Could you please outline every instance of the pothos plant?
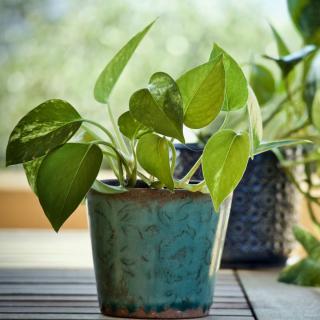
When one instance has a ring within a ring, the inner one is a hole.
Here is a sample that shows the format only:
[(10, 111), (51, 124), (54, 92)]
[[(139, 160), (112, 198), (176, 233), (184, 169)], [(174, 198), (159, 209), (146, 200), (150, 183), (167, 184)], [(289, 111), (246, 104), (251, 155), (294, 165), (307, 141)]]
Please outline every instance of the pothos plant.
[[(109, 101), (109, 97), (120, 75), (139, 44), (154, 23), (153, 22), (135, 35), (111, 60), (98, 77), (94, 90), (94, 97), (105, 108), (112, 125), (111, 131), (97, 122), (82, 117), (70, 103), (57, 99), (45, 101), (23, 117), (13, 130), (9, 139), (6, 155), (6, 165), (12, 165), (22, 163), (29, 182), (53, 228), (56, 232), (77, 207), (91, 187), (99, 192), (110, 194), (128, 192), (135, 187), (137, 179), (143, 180), (150, 188), (165, 189), (172, 192), (176, 189), (183, 189), (193, 192), (209, 192), (217, 212), (221, 203), (234, 189), (240, 180), (246, 167), (249, 157), (280, 145), (298, 143), (294, 141), (262, 142), (262, 124), (259, 106), (252, 90), (248, 86), (246, 79), (241, 69), (232, 57), (217, 45), (214, 45), (208, 61), (188, 71), (175, 80), (165, 72), (154, 73), (150, 78), (146, 87), (133, 93), (129, 101), (129, 110), (122, 114), (116, 123)], [(209, 140), (200, 159), (181, 180), (173, 179), (176, 155), (173, 143), (174, 139), (184, 143), (183, 125), (195, 129), (204, 127), (211, 123), (221, 112), (230, 113), (241, 108), (246, 108), (248, 116), (249, 130), (240, 132), (221, 127)], [(119, 182), (116, 186), (96, 180), (103, 158), (107, 160)], [(190, 183), (191, 177), (201, 164), (203, 168), (204, 180), (194, 184)], [(77, 136), (76, 140), (70, 140), (78, 131), (83, 134)]]
[[(291, 51), (286, 42), (277, 30), (271, 25), (271, 29), (277, 46), (278, 57), (264, 55), (271, 63), (275, 63), (280, 72), (280, 80), (276, 83), (274, 73), (264, 64), (252, 64), (250, 82), (255, 91), (259, 102), (262, 107), (263, 123), (268, 135), (272, 139), (284, 139), (301, 138), (311, 140), (313, 144), (304, 146), (302, 154), (294, 159), (287, 160), (281, 153), (276, 152), (282, 166), (290, 179), (305, 198), (311, 219), (316, 227), (320, 232), (320, 221), (315, 212), (314, 207), (320, 208), (319, 188), (320, 168), (320, 61), (319, 51), (320, 43), (320, 2), (316, 0), (288, 0), (288, 9), (293, 22), (302, 37), (303, 43), (297, 51)], [(281, 281), (303, 285), (311, 285), (320, 286), (320, 268), (319, 241), (306, 230), (296, 227), (293, 234), (306, 250), (308, 257), (285, 269), (280, 276)], [(294, 173), (298, 165), (301, 169), (298, 178)]]

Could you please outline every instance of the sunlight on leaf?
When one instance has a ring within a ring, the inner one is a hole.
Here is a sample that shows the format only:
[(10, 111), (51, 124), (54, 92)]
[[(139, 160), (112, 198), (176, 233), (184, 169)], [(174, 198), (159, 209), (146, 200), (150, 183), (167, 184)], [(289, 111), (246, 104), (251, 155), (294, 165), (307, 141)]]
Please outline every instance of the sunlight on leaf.
[(138, 46), (141, 41), (152, 26), (156, 22), (154, 21), (151, 23), (140, 32), (138, 33), (123, 47), (118, 52), (107, 65), (98, 78), (95, 85), (94, 92), (95, 99), (99, 102), (103, 103), (107, 102), (112, 90), (125, 67)]

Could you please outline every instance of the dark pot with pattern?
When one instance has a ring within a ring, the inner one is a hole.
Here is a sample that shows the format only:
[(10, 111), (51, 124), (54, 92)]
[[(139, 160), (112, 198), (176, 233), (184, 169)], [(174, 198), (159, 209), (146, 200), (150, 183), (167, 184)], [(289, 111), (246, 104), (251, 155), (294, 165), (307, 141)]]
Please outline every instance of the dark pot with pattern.
[(99, 303), (102, 313), (112, 316), (144, 318), (183, 318), (200, 317), (208, 314), (213, 298), (214, 283), (220, 260), (231, 204), (231, 196), (222, 204), (219, 214), (215, 212), (209, 195), (197, 192), (193, 193), (183, 190), (168, 191), (146, 188), (142, 184), (137, 188), (130, 189), (126, 193), (107, 195), (91, 190), (87, 199), (93, 255)]
[[(222, 260), (222, 267), (253, 267), (283, 265), (294, 245), (294, 239), (292, 233), (292, 226), (297, 222), (297, 212), (299, 201), (299, 194), (280, 166), (277, 157), (271, 151), (258, 155), (249, 162), (245, 173), (240, 183), (234, 192), (230, 216)], [(200, 156), (202, 149), (198, 144), (190, 144), (186, 145), (176, 145), (177, 153), (177, 163), (175, 175), (178, 179), (185, 175)], [(287, 158), (294, 158), (296, 151), (289, 148), (286, 152)], [(193, 178), (198, 180), (202, 179), (201, 167)]]

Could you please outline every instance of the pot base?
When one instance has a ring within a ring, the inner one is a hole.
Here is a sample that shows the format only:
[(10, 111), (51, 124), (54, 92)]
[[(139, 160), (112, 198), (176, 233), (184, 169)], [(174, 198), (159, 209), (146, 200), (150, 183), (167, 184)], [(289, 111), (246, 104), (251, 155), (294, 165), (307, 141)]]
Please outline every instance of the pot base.
[(124, 318), (153, 319), (168, 319), (195, 318), (204, 317), (208, 315), (208, 311), (203, 311), (203, 308), (193, 309), (188, 309), (183, 311), (175, 309), (168, 309), (164, 311), (159, 312), (153, 311), (146, 311), (142, 308), (139, 309), (133, 312), (129, 312), (129, 310), (125, 308), (121, 309), (113, 310), (110, 308), (102, 308), (101, 311), (104, 315), (109, 316)]

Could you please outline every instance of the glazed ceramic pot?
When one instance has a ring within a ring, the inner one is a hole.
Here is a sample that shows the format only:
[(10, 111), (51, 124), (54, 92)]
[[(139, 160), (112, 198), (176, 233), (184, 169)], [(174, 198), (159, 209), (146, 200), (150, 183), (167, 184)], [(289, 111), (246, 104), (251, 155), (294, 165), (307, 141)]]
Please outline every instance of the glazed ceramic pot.
[(219, 265), (230, 209), (231, 197), (222, 204), (219, 214), (214, 211), (209, 195), (179, 190), (173, 192), (139, 187), (120, 194), (107, 195), (91, 190), (87, 199), (94, 264), (100, 309), (103, 314), (111, 316), (143, 318), (181, 318), (200, 317), (207, 314), (212, 303), (215, 279)]
[[(296, 189), (280, 166), (279, 162), (274, 153), (270, 151), (256, 156), (249, 162), (243, 178), (234, 192), (230, 216), (222, 260), (222, 266), (227, 267), (245, 268), (252, 267), (284, 265), (295, 243), (292, 233), (292, 227), (296, 223), (300, 197)], [(196, 144), (177, 145), (177, 163), (175, 175), (179, 179), (186, 174), (202, 153), (202, 147)], [(293, 159), (300, 150), (288, 149), (286, 153), (287, 158)], [(193, 178), (202, 181), (202, 173), (200, 168)]]

